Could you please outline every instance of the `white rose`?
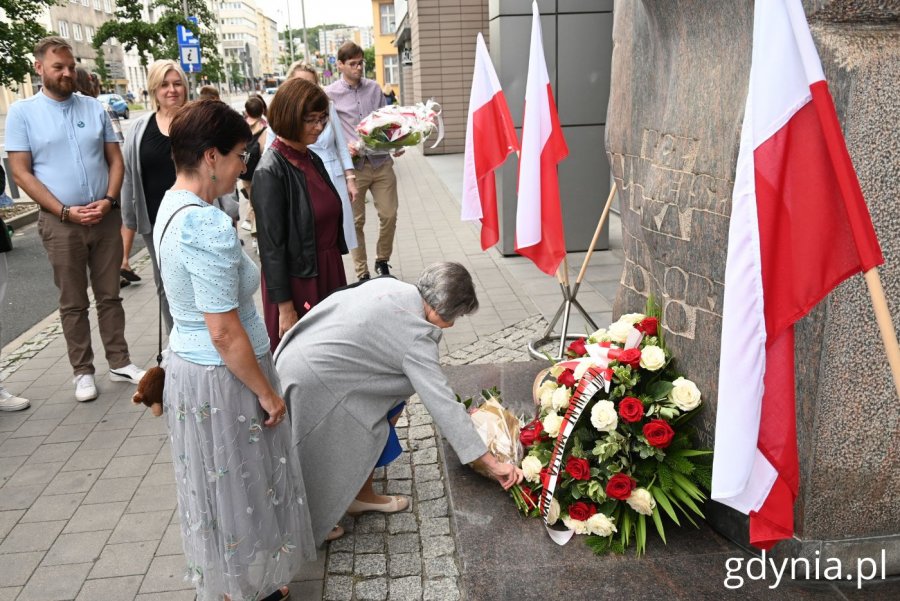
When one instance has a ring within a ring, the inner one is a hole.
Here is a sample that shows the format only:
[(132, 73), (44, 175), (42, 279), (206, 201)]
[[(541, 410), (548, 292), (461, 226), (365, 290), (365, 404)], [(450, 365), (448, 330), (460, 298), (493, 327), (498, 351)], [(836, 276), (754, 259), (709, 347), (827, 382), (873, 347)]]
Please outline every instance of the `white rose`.
[(614, 523), (603, 513), (596, 513), (587, 520), (586, 524), (588, 531), (592, 534), (605, 537), (617, 532), (617, 529)]
[(612, 342), (625, 343), (629, 335), (634, 329), (634, 325), (627, 321), (623, 321), (619, 320), (611, 325), (608, 332), (608, 336)]
[(552, 412), (551, 412), (546, 415), (542, 421), (542, 423), (544, 430), (549, 436), (554, 437), (558, 436), (560, 428), (562, 424), (562, 417)]
[(610, 432), (616, 429), (618, 422), (618, 417), (613, 402), (606, 400), (601, 400), (596, 403), (591, 411), (591, 423), (599, 432)]
[(547, 518), (547, 524), (552, 525), (556, 523), (559, 518), (561, 509), (559, 504), (555, 497), (551, 499), (550, 507)]
[(627, 322), (634, 325), (642, 321), (646, 316), (640, 313), (629, 313), (621, 316), (618, 321), (623, 322)]
[(571, 396), (570, 390), (566, 387), (561, 387), (553, 392), (551, 402), (552, 408), (556, 411), (564, 410), (568, 408)]
[(521, 466), (525, 479), (530, 482), (537, 483), (540, 479), (540, 472), (543, 467), (542, 463), (537, 457), (530, 455), (522, 460)]
[(606, 328), (600, 328), (591, 334), (588, 339), (590, 341), (596, 343), (602, 342), (608, 340), (608, 333)]
[(662, 348), (654, 345), (646, 345), (641, 351), (641, 355), (640, 366), (650, 371), (656, 371), (662, 368), (665, 364), (666, 360), (665, 353)]
[(680, 377), (672, 382), (673, 388), (669, 393), (669, 399), (681, 410), (686, 412), (694, 409), (701, 404), (701, 393), (695, 383), (682, 377)]
[(565, 526), (569, 529), (575, 531), (576, 534), (588, 534), (588, 522), (574, 519), (568, 516), (568, 514), (562, 518)]
[(558, 387), (556, 383), (548, 381), (542, 384), (538, 390), (541, 409), (549, 409), (551, 406), (551, 402), (553, 394)]
[(632, 492), (629, 498), (626, 499), (627, 504), (635, 511), (640, 514), (647, 515), (652, 515), (653, 511), (656, 506), (656, 502), (649, 491), (643, 488), (635, 488)]

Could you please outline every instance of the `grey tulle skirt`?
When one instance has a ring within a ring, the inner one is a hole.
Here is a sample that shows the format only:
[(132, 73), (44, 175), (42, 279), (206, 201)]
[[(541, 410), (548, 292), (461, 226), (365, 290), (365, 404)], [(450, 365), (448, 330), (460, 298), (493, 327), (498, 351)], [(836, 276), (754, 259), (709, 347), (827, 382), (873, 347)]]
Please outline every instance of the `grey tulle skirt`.
[[(291, 426), (286, 421), (271, 429), (263, 425), (266, 416), (254, 394), (224, 366), (205, 366), (185, 361), (173, 353), (167, 366), (164, 399), (177, 485), (178, 507), (188, 574), (196, 587), (198, 601), (221, 601), (226, 593), (235, 601), (253, 601), (263, 598), (288, 583), (304, 561), (315, 560), (315, 549), (300, 464), (291, 446)], [(269, 353), (259, 359), (263, 371), (276, 390), (280, 391), (280, 384)]]

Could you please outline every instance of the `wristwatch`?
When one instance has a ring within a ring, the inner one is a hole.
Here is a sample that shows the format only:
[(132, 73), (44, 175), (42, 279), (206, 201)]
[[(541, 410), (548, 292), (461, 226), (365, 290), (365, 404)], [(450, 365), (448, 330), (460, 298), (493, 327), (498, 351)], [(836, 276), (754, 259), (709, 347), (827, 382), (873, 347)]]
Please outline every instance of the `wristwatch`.
[(118, 209), (120, 206), (120, 200), (110, 195), (106, 195), (102, 198), (110, 201), (112, 210), (113, 209)]

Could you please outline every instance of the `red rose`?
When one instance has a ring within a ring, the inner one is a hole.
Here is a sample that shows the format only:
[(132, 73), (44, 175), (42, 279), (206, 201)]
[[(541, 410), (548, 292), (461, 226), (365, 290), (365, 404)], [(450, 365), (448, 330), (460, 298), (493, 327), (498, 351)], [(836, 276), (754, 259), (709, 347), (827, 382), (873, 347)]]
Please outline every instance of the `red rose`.
[(611, 342), (609, 341), (604, 341), (599, 343), (598, 343), (600, 347), (607, 348), (611, 348)]
[(557, 382), (560, 386), (573, 387), (575, 384), (574, 372), (570, 369), (565, 369), (557, 378)]
[(542, 422), (536, 419), (523, 427), (520, 432), (520, 441), (523, 446), (528, 447), (532, 445), (540, 439), (543, 432), (543, 427)]
[(644, 409), (640, 400), (634, 397), (625, 397), (620, 402), (618, 412), (619, 416), (625, 421), (632, 423), (640, 421), (644, 414)]
[(575, 479), (578, 480), (587, 480), (591, 478), (589, 462), (586, 459), (574, 457), (570, 457), (567, 462), (564, 470)]
[(637, 482), (625, 473), (619, 473), (612, 476), (608, 482), (606, 488), (606, 495), (615, 499), (624, 501), (630, 496), (632, 491), (636, 488)]
[(549, 467), (544, 467), (539, 473), (540, 481), (544, 489), (548, 488), (550, 476), (549, 471)]
[(635, 325), (636, 330), (637, 329), (646, 335), (651, 336), (656, 336), (658, 329), (658, 319), (654, 317), (645, 317), (642, 321)]
[(578, 357), (582, 357), (587, 353), (585, 345), (585, 338), (581, 337), (571, 343), (567, 348), (567, 350), (571, 356)]
[(668, 423), (661, 419), (654, 419), (644, 425), (642, 431), (647, 440), (648, 444), (657, 448), (667, 448), (671, 442), (674, 435), (674, 431)]
[(581, 521), (585, 521), (597, 513), (596, 507), (592, 504), (581, 501), (578, 501), (569, 506), (568, 511), (570, 518)]
[(641, 352), (639, 349), (634, 348), (632, 349), (628, 349), (621, 351), (616, 359), (622, 364), (631, 366), (634, 370), (640, 366)]

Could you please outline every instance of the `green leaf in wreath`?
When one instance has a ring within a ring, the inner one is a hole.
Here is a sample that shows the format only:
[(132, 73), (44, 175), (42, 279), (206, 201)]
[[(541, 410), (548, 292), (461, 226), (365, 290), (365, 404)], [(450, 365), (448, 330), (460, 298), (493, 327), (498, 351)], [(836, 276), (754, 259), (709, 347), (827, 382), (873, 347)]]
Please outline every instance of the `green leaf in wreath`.
[(668, 394), (674, 388), (671, 382), (662, 380), (658, 380), (646, 388), (645, 394), (653, 400), (651, 401), (658, 401), (667, 398)]

